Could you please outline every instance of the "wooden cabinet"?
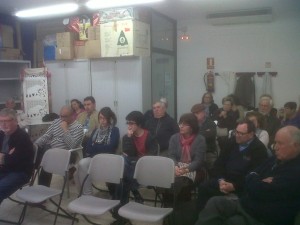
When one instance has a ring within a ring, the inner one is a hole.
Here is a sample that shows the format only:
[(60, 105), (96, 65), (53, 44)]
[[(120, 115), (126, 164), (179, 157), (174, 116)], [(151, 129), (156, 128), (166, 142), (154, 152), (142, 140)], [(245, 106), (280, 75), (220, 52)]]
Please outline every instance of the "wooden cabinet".
[(11, 97), (14, 98), (18, 106), (18, 108), (20, 108), (20, 104), (23, 98), (22, 97), (22, 87), (20, 77), (20, 73), (21, 75), (23, 68), (28, 68), (32, 67), (30, 61), (16, 60), (0, 60), (0, 106), (2, 109), (5, 105), (6, 100)]

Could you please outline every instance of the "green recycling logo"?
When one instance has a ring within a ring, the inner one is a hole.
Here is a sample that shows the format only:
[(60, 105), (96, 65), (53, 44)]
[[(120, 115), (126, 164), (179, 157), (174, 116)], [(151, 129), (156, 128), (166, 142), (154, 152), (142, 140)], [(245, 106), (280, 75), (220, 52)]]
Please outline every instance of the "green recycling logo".
[(122, 45), (120, 46), (128, 45), (128, 42), (124, 32), (122, 30), (119, 36), (117, 45)]

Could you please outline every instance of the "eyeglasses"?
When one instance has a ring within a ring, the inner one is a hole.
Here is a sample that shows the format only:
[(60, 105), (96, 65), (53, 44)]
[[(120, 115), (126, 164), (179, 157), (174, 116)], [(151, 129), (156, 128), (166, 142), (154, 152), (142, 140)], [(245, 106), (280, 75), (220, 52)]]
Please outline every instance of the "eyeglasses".
[(136, 125), (136, 122), (131, 121), (127, 121), (126, 124), (129, 125)]
[(13, 121), (13, 119), (8, 119), (10, 120), (0, 120), (0, 124), (6, 124)]
[(243, 136), (248, 134), (250, 132), (242, 132), (235, 130), (234, 129), (233, 134), (236, 136)]
[(178, 126), (181, 127), (186, 127), (190, 125), (183, 123), (179, 123)]

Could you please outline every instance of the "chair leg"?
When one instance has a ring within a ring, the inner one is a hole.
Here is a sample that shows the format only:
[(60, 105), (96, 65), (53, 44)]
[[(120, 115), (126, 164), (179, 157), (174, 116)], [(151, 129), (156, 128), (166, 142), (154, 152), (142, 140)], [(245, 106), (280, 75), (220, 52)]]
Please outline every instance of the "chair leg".
[(74, 225), (76, 219), (76, 215), (77, 215), (75, 212), (72, 220), (72, 225)]
[(24, 206), (22, 210), (21, 214), (19, 218), (18, 224), (21, 225), (24, 220), (26, 211), (27, 209), (28, 203), (26, 202), (25, 201)]

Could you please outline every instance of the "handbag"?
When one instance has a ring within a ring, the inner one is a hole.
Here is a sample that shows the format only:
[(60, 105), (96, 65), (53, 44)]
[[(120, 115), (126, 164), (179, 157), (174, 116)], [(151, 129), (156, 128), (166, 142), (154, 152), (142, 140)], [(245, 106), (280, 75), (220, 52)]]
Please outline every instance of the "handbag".
[(223, 137), (228, 136), (228, 128), (224, 128), (216, 127), (217, 135), (217, 137)]
[[(196, 175), (196, 171), (191, 171), (193, 172), (189, 172), (182, 175), (180, 176), (185, 176), (190, 179), (191, 179), (194, 183)], [(190, 165), (187, 163), (179, 162), (178, 165), (179, 168), (186, 168)]]

